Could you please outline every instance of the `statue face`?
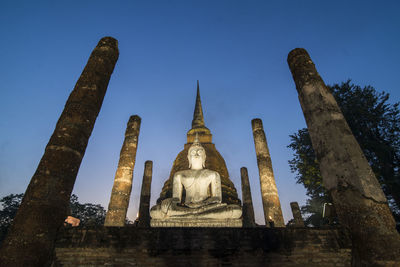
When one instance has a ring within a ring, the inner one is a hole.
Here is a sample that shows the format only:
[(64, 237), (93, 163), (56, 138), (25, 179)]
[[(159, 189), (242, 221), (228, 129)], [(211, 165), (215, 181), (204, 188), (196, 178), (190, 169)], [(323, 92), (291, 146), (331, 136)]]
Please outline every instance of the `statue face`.
[(200, 146), (195, 146), (197, 147), (191, 147), (188, 152), (189, 169), (190, 168), (193, 166), (202, 166), (204, 169), (205, 165), (205, 162), (206, 156), (204, 148)]

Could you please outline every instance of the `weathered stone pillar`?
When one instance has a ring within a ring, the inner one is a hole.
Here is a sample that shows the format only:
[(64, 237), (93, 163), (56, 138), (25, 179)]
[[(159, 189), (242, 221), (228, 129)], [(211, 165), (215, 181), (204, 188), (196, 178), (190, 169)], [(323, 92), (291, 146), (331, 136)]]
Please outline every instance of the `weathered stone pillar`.
[(242, 211), (243, 223), (243, 227), (254, 227), (255, 225), (255, 221), (254, 210), (252, 200), (250, 185), (249, 181), (247, 168), (243, 167), (240, 169), (241, 173), (242, 197), (243, 204)]
[(115, 177), (104, 225), (107, 226), (115, 226), (120, 227), (125, 225), (126, 216), (128, 208), (132, 187), (133, 173), (140, 129), (141, 119), (138, 115), (130, 116), (125, 133), (125, 138), (120, 153), (120, 157)]
[(388, 206), (386, 198), (375, 176), (341, 112), (332, 94), (323, 82), (306, 50), (298, 48), (291, 51), (288, 56), (288, 63), (293, 76), (316, 156), (320, 164), (320, 168), (324, 186), (331, 195), (341, 224), (350, 230), (353, 242), (353, 265), (374, 266), (389, 265), (395, 262), (400, 263), (400, 238), (395, 228), (395, 222)]
[(153, 162), (151, 161), (145, 161), (145, 166), (142, 184), (139, 211), (139, 219), (138, 226), (141, 227), (150, 227), (150, 212), (149, 214), (150, 206), (151, 186)]
[(67, 101), (53, 133), (46, 147), (43, 155), (26, 191), (20, 207), (0, 251), (0, 266), (44, 266), (48, 264), (53, 251), (57, 230), (62, 226), (67, 214), (71, 192), (72, 192), (78, 170), (85, 152), (87, 144), (103, 101), (110, 78), (119, 55), (117, 41), (109, 36), (101, 39), (91, 55), (83, 71)]
[(291, 202), (290, 204), (293, 216), (294, 226), (297, 227), (303, 227), (305, 226), (304, 223), (299, 206), (297, 202)]
[(272, 167), (271, 159), (263, 126), (261, 119), (256, 118), (252, 120), (252, 127), (257, 158), (257, 162), (259, 170), (261, 192), (262, 196), (264, 214), (266, 226), (269, 227), (271, 222), (277, 227), (285, 227), (284, 221), (277, 189)]

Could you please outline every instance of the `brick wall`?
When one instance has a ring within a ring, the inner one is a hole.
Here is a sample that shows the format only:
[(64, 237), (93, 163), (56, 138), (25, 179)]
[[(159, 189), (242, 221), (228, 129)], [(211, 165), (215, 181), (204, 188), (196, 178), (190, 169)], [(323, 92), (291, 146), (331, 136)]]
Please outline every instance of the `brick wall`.
[(339, 228), (323, 229), (297, 228), (158, 228), (116, 227), (99, 227), (97, 228), (79, 228), (65, 229), (60, 233), (56, 245), (53, 266), (96, 266), (100, 265), (115, 266), (233, 266), (350, 266), (351, 260), (351, 242), (347, 234)]

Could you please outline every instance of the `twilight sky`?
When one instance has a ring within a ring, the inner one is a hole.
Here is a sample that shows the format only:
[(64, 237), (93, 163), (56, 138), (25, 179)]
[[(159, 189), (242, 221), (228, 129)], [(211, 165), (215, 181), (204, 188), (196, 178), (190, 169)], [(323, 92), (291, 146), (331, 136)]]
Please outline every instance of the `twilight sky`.
[(107, 208), (127, 121), (130, 115), (137, 114), (142, 118), (131, 199), (128, 216), (133, 221), (136, 216), (145, 160), (153, 160), (152, 204), (156, 201), (168, 176), (174, 160), (186, 141), (186, 132), (190, 129), (195, 99), (196, 80), (200, 80), (200, 87), (206, 126), (211, 130), (216, 147), (225, 159), (231, 178), (241, 198), (240, 169), (243, 165), (248, 168), (257, 222), (263, 224), (263, 218), (257, 165), (250, 121), (254, 118), (262, 118), (268, 142), (285, 221), (292, 218), (289, 202), (297, 200), (301, 206), (306, 200), (304, 187), (297, 185), (287, 163), (293, 152), (286, 147), (290, 142), (289, 135), (306, 126), (291, 74), (286, 62), (287, 54), (297, 46), (307, 49), (325, 83), (332, 84), (350, 79), (361, 86), (371, 85), (380, 91), (390, 92), (392, 103), (400, 100), (398, 85), (400, 54), (397, 50), (400, 46), (400, 1), (390, 1), (187, 1), (4, 1), (0, 1), (0, 78), (0, 197), (13, 193), (24, 192), (36, 168), (66, 101), (86, 63), (91, 52), (101, 37), (110, 36), (118, 39), (120, 54), (76, 180), (74, 191), (80, 202), (100, 203)]

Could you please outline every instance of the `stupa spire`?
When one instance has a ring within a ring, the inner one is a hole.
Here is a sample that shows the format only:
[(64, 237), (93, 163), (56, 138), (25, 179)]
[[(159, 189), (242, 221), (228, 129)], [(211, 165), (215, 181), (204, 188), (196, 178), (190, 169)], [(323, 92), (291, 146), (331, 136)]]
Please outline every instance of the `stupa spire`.
[(198, 79), (197, 82), (197, 93), (194, 112), (192, 123), (192, 129), (195, 128), (205, 127), (203, 114), (200, 96), (199, 81)]
[(205, 126), (202, 107), (200, 96), (199, 82), (197, 79), (197, 92), (194, 111), (192, 123), (192, 128), (188, 131), (187, 136), (188, 143), (193, 143), (196, 135), (198, 135), (198, 137), (201, 143), (211, 143), (212, 141), (212, 136), (210, 130)]

